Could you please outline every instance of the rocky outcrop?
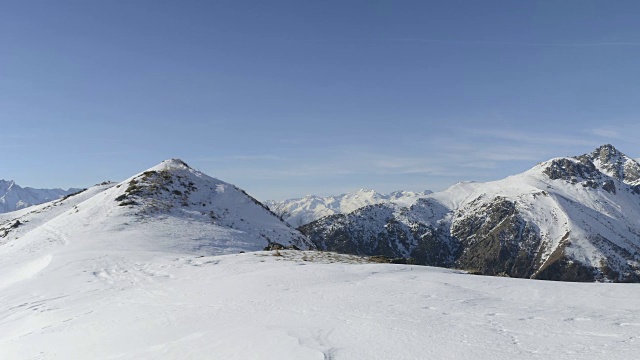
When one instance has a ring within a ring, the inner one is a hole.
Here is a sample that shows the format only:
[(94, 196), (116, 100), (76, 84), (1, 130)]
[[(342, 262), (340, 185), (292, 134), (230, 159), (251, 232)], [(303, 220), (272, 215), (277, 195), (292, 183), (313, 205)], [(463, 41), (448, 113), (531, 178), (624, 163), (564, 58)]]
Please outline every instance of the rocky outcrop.
[(446, 228), (437, 228), (425, 222), (412, 221), (406, 218), (398, 219), (395, 214), (396, 206), (378, 204), (364, 207), (348, 214), (340, 214), (326, 217), (298, 228), (304, 234), (320, 249), (358, 255), (379, 255), (391, 258), (410, 258), (413, 263), (426, 265), (443, 266), (452, 266), (458, 246), (451, 239)]
[(501, 197), (497, 197), (489, 202), (485, 202), (480, 198), (470, 203), (468, 207), (459, 212), (451, 227), (451, 235), (459, 241), (463, 248), (460, 256), (456, 261), (457, 267), (474, 271), (489, 275), (505, 275), (515, 277), (530, 277), (535, 271), (535, 260), (541, 240), (535, 225), (524, 220), (520, 215), (514, 202)]
[(543, 172), (552, 180), (562, 179), (570, 182), (575, 183), (581, 180), (594, 180), (594, 178), (599, 178), (600, 174), (593, 163), (587, 159), (578, 159), (576, 160), (567, 158), (553, 159)]
[(581, 161), (587, 161), (591, 162), (603, 173), (629, 185), (636, 185), (640, 184), (640, 164), (633, 159), (627, 156), (618, 150), (611, 144), (605, 144), (596, 149), (591, 153), (575, 157)]

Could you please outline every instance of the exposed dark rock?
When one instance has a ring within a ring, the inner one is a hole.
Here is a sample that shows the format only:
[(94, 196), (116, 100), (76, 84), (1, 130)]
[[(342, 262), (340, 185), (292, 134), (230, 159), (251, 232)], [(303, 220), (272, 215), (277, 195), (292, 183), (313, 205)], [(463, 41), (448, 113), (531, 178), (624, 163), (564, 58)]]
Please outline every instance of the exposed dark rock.
[(568, 158), (553, 159), (551, 162), (543, 172), (552, 180), (561, 179), (574, 182), (578, 179), (593, 180), (593, 178), (599, 178), (599, 173), (594, 164), (587, 158), (583, 156), (577, 158), (578, 162)]
[(616, 188), (615, 184), (613, 180), (607, 180), (603, 183), (602, 188), (606, 191), (610, 193), (615, 194), (616, 194)]
[(640, 165), (634, 160), (625, 155), (610, 144), (605, 144), (596, 149), (592, 153), (583, 155), (575, 158), (583, 158), (588, 159), (591, 161), (598, 161), (603, 171), (613, 178), (628, 184), (633, 184), (640, 180)]
[(378, 263), (400, 264), (415, 264), (415, 260), (412, 258), (390, 258), (383, 256), (380, 255), (370, 256), (369, 259), (370, 261)]
[(378, 204), (364, 207), (349, 214), (339, 214), (326, 217), (299, 228), (319, 249), (328, 251), (365, 256), (379, 255), (389, 258), (413, 258), (416, 264), (440, 266), (452, 266), (457, 247), (451, 244), (451, 240), (445, 227), (438, 229), (423, 223), (409, 220), (399, 221), (395, 217), (393, 208), (385, 205)]
[(88, 189), (81, 189), (81, 190), (74, 192), (70, 194), (66, 195), (65, 196), (61, 198), (61, 200), (65, 200), (69, 198), (77, 195), (82, 193), (86, 191)]
[(535, 270), (535, 257), (540, 244), (540, 239), (534, 225), (524, 221), (518, 212), (514, 203), (498, 196), (493, 201), (477, 206), (478, 199), (470, 204), (469, 215), (457, 218), (451, 226), (451, 235), (459, 241), (463, 249), (456, 262), (457, 267), (490, 275), (504, 274), (513, 277), (529, 277)]
[(532, 276), (533, 279), (560, 281), (585, 282), (593, 282), (596, 278), (594, 269), (584, 265), (579, 262), (571, 260), (564, 254), (564, 246), (561, 246), (555, 251), (537, 273)]
[(270, 242), (263, 250), (265, 251), (282, 250), (299, 250), (301, 249), (294, 245), (291, 245), (285, 246), (279, 243), (274, 242)]
[(541, 280), (566, 281), (577, 282), (591, 282), (595, 281), (593, 269), (582, 264), (576, 261), (569, 260), (567, 257), (562, 257), (548, 266), (533, 277), (533, 278)]

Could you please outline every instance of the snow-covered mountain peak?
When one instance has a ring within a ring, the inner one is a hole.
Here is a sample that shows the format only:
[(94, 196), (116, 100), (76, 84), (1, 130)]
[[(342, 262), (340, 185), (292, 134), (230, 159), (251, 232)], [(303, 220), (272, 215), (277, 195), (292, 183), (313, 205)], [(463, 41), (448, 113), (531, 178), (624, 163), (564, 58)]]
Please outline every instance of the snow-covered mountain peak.
[(640, 165), (637, 161), (621, 152), (612, 145), (610, 144), (606, 144), (599, 147), (589, 154), (585, 154), (577, 157), (576, 158), (582, 161), (586, 160), (591, 161), (598, 170), (605, 174), (630, 185), (636, 185), (640, 184)]
[[(177, 159), (168, 159), (157, 165), (128, 179), (115, 187), (119, 189), (116, 198), (120, 206), (137, 206), (146, 212), (168, 211), (175, 208), (185, 209), (195, 207), (200, 211), (207, 210), (212, 203), (212, 198), (220, 194), (228, 193), (228, 197), (232, 194), (243, 194), (239, 198), (249, 197), (246, 193), (232, 185), (204, 174), (188, 166), (184, 161)], [(252, 202), (258, 203), (254, 198)]]
[(626, 155), (621, 152), (612, 145), (610, 144), (605, 144), (595, 149), (590, 155), (593, 159), (599, 158), (602, 163), (612, 163), (616, 162), (619, 158), (626, 158)]
[(147, 170), (150, 171), (174, 170), (194, 170), (182, 160), (177, 158), (172, 158), (163, 161), (157, 165)]
[(16, 184), (14, 180), (4, 180), (0, 179), (0, 196), (5, 195), (13, 190), (19, 191), (23, 189), (20, 186)]
[[(81, 197), (73, 197), (74, 203), (67, 201), (39, 207), (30, 212), (24, 211), (5, 214), (0, 221), (0, 250), (10, 248), (3, 245), (3, 241), (16, 244), (14, 252), (26, 247), (45, 252), (60, 244), (73, 244), (72, 248), (93, 249), (103, 249), (115, 247), (125, 251), (144, 249), (150, 251), (167, 251), (188, 254), (214, 255), (260, 250), (274, 243), (306, 249), (314, 248), (305, 237), (280, 219), (265, 206), (239, 188), (194, 170), (181, 161), (169, 160), (137, 174), (118, 184), (106, 183), (90, 189)], [(75, 201), (82, 198), (82, 202)]]
[(0, 180), (0, 213), (10, 212), (58, 199), (62, 197), (78, 191), (80, 189), (70, 189), (66, 190), (60, 189), (36, 189), (29, 187), (22, 188), (12, 180)]
[(590, 153), (572, 157), (564, 157), (552, 159), (539, 164), (527, 173), (540, 171), (550, 179), (555, 180), (561, 179), (574, 184), (580, 183), (585, 186), (596, 188), (598, 184), (611, 187), (613, 179), (617, 180), (625, 184), (633, 186), (640, 185), (640, 163), (622, 153), (610, 144), (606, 144), (599, 147)]
[(361, 188), (356, 191), (355, 190), (355, 194), (360, 195), (367, 195), (372, 196), (378, 193), (374, 190)]
[(429, 191), (418, 192), (406, 191), (395, 191), (389, 194), (384, 194), (368, 189), (360, 189), (353, 192), (333, 196), (321, 197), (322, 196), (308, 195), (303, 198), (291, 199), (280, 202), (268, 201), (267, 204), (273, 211), (290, 224), (296, 227), (309, 223), (323, 217), (336, 214), (349, 213), (363, 207), (370, 205), (387, 203), (404, 206), (410, 206), (420, 198), (424, 197), (433, 192)]
[(14, 185), (15, 183), (16, 182), (12, 180), (8, 180), (0, 179), (0, 189), (7, 189)]
[(402, 190), (397, 190), (390, 193), (389, 192), (389, 197), (393, 199), (398, 199), (404, 197), (420, 197), (428, 195), (434, 193), (430, 190), (427, 190), (419, 192), (408, 191)]

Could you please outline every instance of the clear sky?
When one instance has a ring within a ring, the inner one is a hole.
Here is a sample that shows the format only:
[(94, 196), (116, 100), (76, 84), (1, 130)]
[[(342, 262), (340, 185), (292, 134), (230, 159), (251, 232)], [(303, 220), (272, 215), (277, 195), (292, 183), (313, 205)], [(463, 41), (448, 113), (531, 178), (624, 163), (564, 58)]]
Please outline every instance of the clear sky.
[(0, 177), (33, 187), (82, 187), (106, 180), (122, 180), (167, 158), (177, 157), (212, 176), (239, 186), (260, 199), (281, 199), (309, 194), (327, 195), (368, 187), (379, 191), (441, 189), (463, 180), (488, 181), (521, 172), (548, 158), (589, 152), (602, 143), (611, 143), (630, 156), (640, 157), (640, 1), (424, 1), (160, 1), (2, 1), (0, 20)]

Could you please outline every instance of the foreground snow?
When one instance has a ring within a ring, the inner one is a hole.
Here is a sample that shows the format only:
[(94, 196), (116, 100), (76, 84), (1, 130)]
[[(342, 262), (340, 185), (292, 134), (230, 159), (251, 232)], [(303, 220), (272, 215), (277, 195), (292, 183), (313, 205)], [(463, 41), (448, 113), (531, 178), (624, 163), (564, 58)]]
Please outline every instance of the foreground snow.
[(311, 252), (263, 252), (207, 257), (168, 252), (119, 250), (115, 247), (78, 247), (71, 245), (58, 252), (40, 254), (31, 261), (9, 269), (0, 265), (0, 322), (0, 359), (446, 359), (628, 359), (636, 357), (640, 343), (640, 287), (634, 284), (563, 283), (476, 276), (438, 268), (381, 264), (355, 264), (351, 257)]

